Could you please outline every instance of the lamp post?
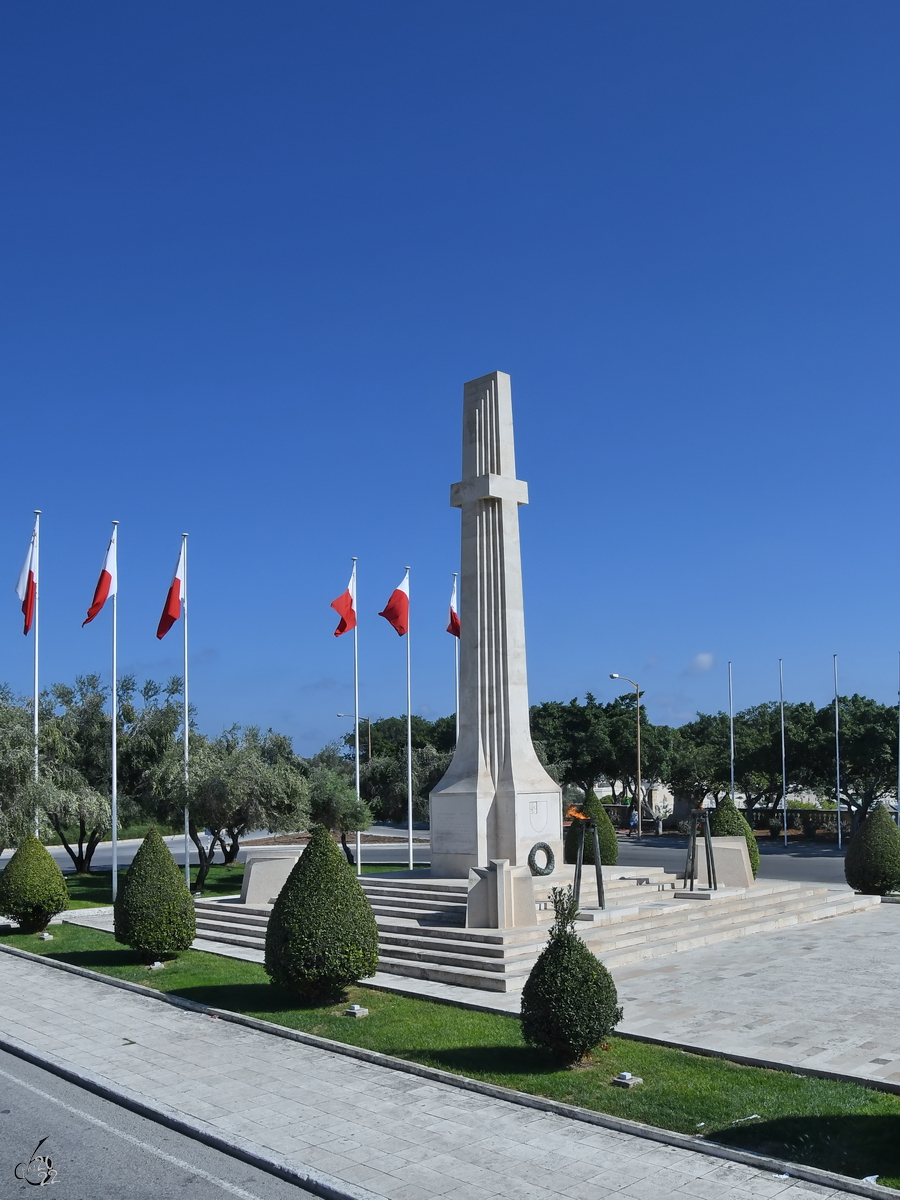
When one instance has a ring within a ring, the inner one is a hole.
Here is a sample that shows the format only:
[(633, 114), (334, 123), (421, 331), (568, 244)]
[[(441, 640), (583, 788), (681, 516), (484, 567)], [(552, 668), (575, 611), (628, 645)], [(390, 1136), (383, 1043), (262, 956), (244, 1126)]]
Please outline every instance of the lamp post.
[[(367, 722), (367, 730), (368, 734), (367, 745), (367, 762), (371, 760), (372, 754), (371, 725), (371, 718), (361, 716), (358, 720)], [(337, 717), (346, 717), (350, 714), (336, 713)]]
[(610, 673), (610, 679), (621, 679), (636, 688), (637, 737), (637, 782), (636, 791), (638, 822), (637, 827), (639, 841), (642, 836), (642, 791), (641, 768), (641, 730), (640, 707), (640, 688), (638, 684), (629, 678), (616, 673)]

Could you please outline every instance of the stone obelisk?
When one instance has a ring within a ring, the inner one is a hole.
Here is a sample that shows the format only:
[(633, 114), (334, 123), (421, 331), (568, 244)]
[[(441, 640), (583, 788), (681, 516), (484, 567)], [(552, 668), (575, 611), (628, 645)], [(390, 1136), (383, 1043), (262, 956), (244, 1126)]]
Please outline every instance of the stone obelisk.
[(507, 859), (511, 867), (526, 865), (531, 847), (542, 841), (552, 849), (559, 867), (562, 863), (562, 792), (537, 759), (530, 736), (518, 507), (528, 502), (526, 483), (516, 479), (510, 377), (500, 371), (465, 384), (463, 410), (463, 480), (451, 487), (450, 504), (462, 509), (459, 738), (451, 765), (430, 796), (432, 877), (467, 877), (471, 867), (486, 867), (492, 860)]

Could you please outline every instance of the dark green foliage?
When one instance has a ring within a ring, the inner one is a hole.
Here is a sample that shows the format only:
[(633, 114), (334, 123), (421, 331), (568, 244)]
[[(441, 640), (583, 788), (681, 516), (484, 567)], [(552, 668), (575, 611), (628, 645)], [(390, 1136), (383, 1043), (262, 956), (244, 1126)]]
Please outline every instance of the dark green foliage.
[(51, 917), (69, 908), (68, 895), (63, 875), (58, 865), (46, 849), (36, 837), (31, 836), (24, 838), (0, 876), (0, 913), (16, 921), (25, 933), (39, 932), (45, 928)]
[(848, 884), (862, 894), (883, 895), (900, 890), (900, 831), (886, 808), (879, 805), (872, 809), (857, 830), (849, 844), (845, 859), (845, 876)]
[(760, 858), (758, 845), (754, 834), (745, 818), (732, 802), (729, 796), (719, 801), (718, 807), (710, 811), (709, 818), (711, 835), (715, 837), (720, 836), (744, 836), (747, 843), (750, 862), (754, 878), (758, 871)]
[(195, 936), (195, 908), (183, 876), (155, 826), (146, 835), (129, 868), (116, 899), (114, 910), (116, 940), (137, 950), (148, 961), (189, 948)]
[(351, 868), (344, 860), (333, 838), (322, 825), (313, 828), (309, 842), (276, 900), (269, 919), (266, 939), (265, 968), (273, 983), (288, 987), (311, 999), (336, 996), (350, 983), (374, 974), (378, 963), (376, 922), (371, 908)]
[[(616, 865), (618, 857), (618, 843), (615, 831), (606, 809), (593, 790), (589, 790), (582, 805), (582, 811), (596, 822), (600, 846), (602, 865)], [(577, 853), (578, 821), (574, 819), (566, 833), (564, 848), (565, 863), (575, 864)], [(583, 863), (593, 865), (594, 861), (593, 836), (587, 830), (585, 836)]]
[(622, 1017), (615, 985), (609, 972), (591, 952), (573, 930), (577, 909), (571, 887), (566, 889), (554, 888), (552, 894), (556, 917), (548, 944), (535, 964), (523, 989), (521, 1011), (522, 1033), (527, 1043), (549, 1051), (563, 1063), (572, 1064), (579, 1061), (610, 1034)]

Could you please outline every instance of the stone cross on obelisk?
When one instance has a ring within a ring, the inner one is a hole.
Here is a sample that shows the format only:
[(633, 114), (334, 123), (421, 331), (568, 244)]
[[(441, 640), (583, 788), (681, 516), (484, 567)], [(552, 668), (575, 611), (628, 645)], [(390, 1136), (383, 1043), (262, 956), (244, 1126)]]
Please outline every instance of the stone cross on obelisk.
[(466, 877), (471, 867), (486, 867), (491, 860), (506, 859), (512, 867), (525, 865), (531, 849), (538, 841), (547, 843), (556, 857), (557, 869), (562, 865), (562, 792), (537, 759), (530, 733), (518, 512), (519, 505), (528, 503), (526, 483), (516, 479), (510, 379), (506, 373), (496, 372), (465, 384), (463, 412), (463, 480), (452, 486), (450, 504), (462, 509), (459, 738), (448, 772), (431, 793), (431, 874), (436, 877)]

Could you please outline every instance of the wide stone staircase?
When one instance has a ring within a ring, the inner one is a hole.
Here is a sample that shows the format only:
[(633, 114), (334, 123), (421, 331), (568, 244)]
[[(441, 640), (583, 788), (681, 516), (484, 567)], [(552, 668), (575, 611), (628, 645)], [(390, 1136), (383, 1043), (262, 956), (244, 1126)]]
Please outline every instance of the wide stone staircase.
[[(723, 889), (718, 893), (696, 892), (693, 899), (673, 894), (682, 881), (658, 868), (603, 868), (607, 909), (598, 909), (593, 869), (585, 871), (582, 887), (582, 916), (576, 928), (588, 946), (611, 969), (724, 941), (863, 910), (879, 904), (879, 898), (832, 890), (827, 887), (784, 882), (757, 883), (751, 889)], [(379, 930), (379, 972), (498, 992), (518, 992), (544, 946), (552, 916), (549, 889), (571, 882), (570, 876), (536, 878), (537, 927), (505, 930), (465, 928), (467, 883), (462, 880), (435, 880), (417, 873), (398, 872), (363, 877), (360, 881), (371, 903)], [(228, 901), (197, 901), (197, 938), (211, 949), (214, 943), (263, 951), (270, 905), (247, 906)]]

